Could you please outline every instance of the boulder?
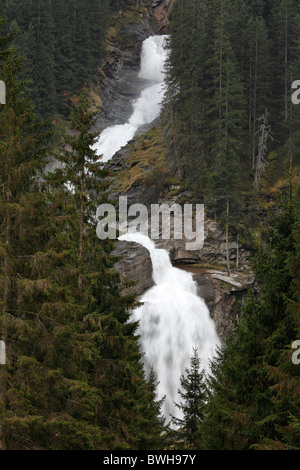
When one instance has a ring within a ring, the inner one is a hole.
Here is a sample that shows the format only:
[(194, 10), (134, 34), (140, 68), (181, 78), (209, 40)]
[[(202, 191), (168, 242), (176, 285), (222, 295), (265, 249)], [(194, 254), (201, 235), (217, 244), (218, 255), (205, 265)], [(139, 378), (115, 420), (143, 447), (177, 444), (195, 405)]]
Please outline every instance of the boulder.
[(115, 269), (121, 273), (123, 277), (130, 281), (134, 281), (134, 284), (126, 289), (126, 293), (134, 293), (138, 296), (142, 295), (150, 288), (154, 285), (152, 277), (152, 264), (148, 250), (140, 245), (132, 242), (121, 241), (117, 240), (115, 244), (115, 249), (113, 254), (121, 258), (115, 264)]

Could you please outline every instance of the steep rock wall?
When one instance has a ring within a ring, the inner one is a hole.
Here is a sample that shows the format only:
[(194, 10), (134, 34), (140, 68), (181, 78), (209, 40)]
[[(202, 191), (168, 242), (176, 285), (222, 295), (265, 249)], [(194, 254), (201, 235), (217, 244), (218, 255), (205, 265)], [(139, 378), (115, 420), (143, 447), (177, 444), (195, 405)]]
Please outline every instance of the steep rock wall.
[(154, 15), (159, 26), (159, 31), (164, 34), (168, 32), (169, 16), (170, 14), (173, 6), (176, 1), (177, 0), (152, 0), (151, 8), (152, 8)]
[(166, 34), (168, 25), (170, 12), (176, 0), (152, 0), (150, 4), (148, 0), (135, 1), (130, 2), (131, 9), (116, 12), (112, 20), (107, 39), (107, 55), (105, 63), (101, 70), (103, 83), (92, 91), (91, 96), (95, 109), (99, 111), (99, 117), (97, 121), (96, 130), (101, 130), (110, 125), (125, 123), (132, 111), (131, 103), (139, 94), (140, 83), (137, 79), (137, 73), (139, 68), (142, 43), (148, 36), (159, 34)]
[[(239, 264), (236, 268), (237, 245), (234, 240), (230, 240), (229, 248), (231, 264), (231, 274), (226, 273), (226, 252), (225, 235), (215, 221), (205, 218), (205, 239), (203, 248), (198, 251), (187, 251), (186, 246), (186, 240), (176, 240), (173, 236), (173, 225), (171, 219), (171, 235), (170, 240), (156, 240), (156, 245), (167, 250), (170, 255), (173, 266), (191, 272), (199, 288), (199, 294), (205, 301), (215, 322), (219, 336), (223, 339), (232, 333), (234, 324), (239, 318), (239, 306), (243, 301), (250, 287), (257, 289), (256, 281), (250, 267), (249, 260), (251, 253), (247, 247), (239, 245)], [(111, 197), (116, 200), (120, 195), (127, 196), (128, 205), (143, 203), (148, 209), (148, 214), (151, 215), (151, 204), (159, 204), (166, 203), (170, 205), (179, 202), (185, 189), (177, 187), (174, 196), (174, 185), (167, 185), (163, 193), (155, 192), (141, 181), (136, 181), (129, 189), (124, 191), (118, 190), (118, 177), (123, 172), (128, 176), (132, 164), (131, 155), (139, 139), (135, 137), (128, 146), (122, 149), (108, 162), (107, 167), (113, 176), (111, 182)], [(116, 241), (116, 254), (123, 257), (116, 265), (116, 269), (129, 279), (138, 283), (128, 289), (140, 296), (153, 286), (151, 261), (147, 250), (137, 244)], [(141, 168), (144, 173), (151, 172), (151, 168), (141, 164)]]

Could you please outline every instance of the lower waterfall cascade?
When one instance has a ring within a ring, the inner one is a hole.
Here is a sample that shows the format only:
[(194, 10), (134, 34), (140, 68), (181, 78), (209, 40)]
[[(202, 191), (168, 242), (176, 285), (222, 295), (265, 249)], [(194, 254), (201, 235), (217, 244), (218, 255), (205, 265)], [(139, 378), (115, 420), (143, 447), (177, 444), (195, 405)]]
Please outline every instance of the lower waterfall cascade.
[(197, 348), (202, 367), (208, 373), (210, 369), (210, 360), (214, 357), (216, 350), (221, 344), (214, 322), (204, 301), (198, 294), (197, 284), (193, 279), (192, 274), (172, 266), (168, 252), (163, 249), (156, 248), (155, 243), (146, 236), (139, 233), (128, 233), (119, 237), (121, 241), (135, 242), (143, 246), (149, 251), (152, 263), (154, 286), (146, 292), (140, 300), (143, 304), (132, 312), (131, 321), (139, 321), (139, 328), (140, 344), (146, 375), (148, 375), (152, 367), (156, 372), (158, 381), (157, 394), (159, 399), (166, 396), (162, 411), (167, 420), (173, 415), (178, 418), (182, 418), (181, 411), (176, 407), (174, 402), (179, 403), (178, 387), (180, 389), (180, 376), (190, 364), (193, 348)]

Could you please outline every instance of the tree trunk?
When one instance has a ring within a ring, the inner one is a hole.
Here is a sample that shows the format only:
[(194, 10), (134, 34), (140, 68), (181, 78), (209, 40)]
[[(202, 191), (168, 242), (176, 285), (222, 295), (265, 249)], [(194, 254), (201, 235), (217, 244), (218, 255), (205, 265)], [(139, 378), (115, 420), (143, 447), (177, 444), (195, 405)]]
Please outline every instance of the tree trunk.
[(239, 232), (237, 232), (237, 245), (236, 260), (236, 267), (238, 270), (239, 264)]
[[(83, 243), (84, 221), (84, 190), (85, 174), (84, 170), (85, 166), (85, 159), (83, 155), (82, 160), (81, 182), (80, 204), (80, 216), (79, 237), (79, 257), (78, 255), (79, 263), (79, 269), (81, 269), (83, 256)], [(78, 286), (81, 293), (82, 285), (82, 279), (81, 274), (79, 274), (78, 281)]]
[(286, 7), (285, 14), (285, 50), (284, 59), (285, 67), (284, 65), (285, 75), (285, 121), (287, 121), (288, 117), (288, 3), (286, 0), (285, 7)]
[(227, 270), (228, 274), (230, 274), (230, 270), (229, 251), (229, 201), (227, 198), (227, 207), (226, 216), (227, 214), (226, 221), (226, 254)]
[(221, 120), (222, 116), (222, 111), (221, 102), (222, 90), (223, 84), (222, 84), (223, 64), (223, 3), (222, 1), (221, 10), (221, 15), (222, 19), (221, 22), (220, 41), (219, 60), (219, 95), (220, 93), (219, 100), (219, 117)]
[(257, 109), (256, 111), (257, 105), (257, 86), (258, 64), (258, 33), (256, 29), (256, 35), (255, 56), (255, 65), (254, 82), (254, 86), (253, 107), (253, 119), (252, 150), (252, 169), (256, 168), (255, 167), (255, 162), (256, 140), (256, 121)]

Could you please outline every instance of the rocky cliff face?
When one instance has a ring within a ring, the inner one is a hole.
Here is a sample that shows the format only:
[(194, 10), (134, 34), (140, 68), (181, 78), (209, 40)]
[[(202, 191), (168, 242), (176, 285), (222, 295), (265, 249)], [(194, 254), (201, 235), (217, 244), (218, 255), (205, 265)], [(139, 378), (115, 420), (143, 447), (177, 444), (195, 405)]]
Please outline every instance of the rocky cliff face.
[[(187, 251), (186, 246), (186, 240), (175, 240), (173, 234), (173, 222), (171, 217), (171, 235), (170, 240), (157, 240), (156, 245), (168, 251), (173, 265), (178, 268), (191, 272), (199, 288), (199, 294), (205, 301), (215, 322), (219, 336), (223, 339), (231, 334), (234, 322), (238, 320), (238, 307), (245, 297), (250, 286), (256, 289), (256, 282), (249, 265), (250, 251), (240, 244), (238, 248), (235, 240), (230, 240), (229, 246), (231, 265), (231, 271), (228, 275), (226, 268), (226, 252), (225, 235), (215, 221), (205, 218), (205, 239), (203, 248), (198, 251)], [(162, 192), (155, 192), (141, 179), (136, 180), (127, 191), (118, 190), (118, 177), (123, 173), (128, 176), (132, 167), (132, 154), (140, 139), (136, 138), (127, 146), (117, 153), (107, 165), (113, 176), (111, 186), (112, 198), (116, 199), (120, 195), (128, 197), (128, 205), (143, 203), (148, 209), (148, 213), (151, 214), (151, 204), (168, 204), (179, 203), (186, 190), (179, 185), (167, 184)], [(147, 250), (137, 244), (116, 241), (116, 254), (123, 257), (116, 265), (116, 269), (129, 279), (138, 283), (129, 289), (140, 297), (153, 285), (151, 261)], [(141, 169), (144, 174), (151, 171), (151, 167), (141, 163)], [(237, 247), (239, 250), (239, 264), (236, 268)]]
[(129, 15), (128, 17), (124, 17), (124, 12), (120, 12), (116, 13), (113, 19), (111, 27), (108, 32), (107, 49), (107, 56), (106, 61), (103, 67), (103, 82), (98, 92), (101, 96), (101, 101), (98, 107), (99, 113), (96, 126), (96, 130), (100, 131), (110, 125), (125, 123), (129, 117), (132, 111), (132, 102), (139, 94), (141, 83), (138, 79), (138, 73), (140, 62), (141, 47), (144, 40), (148, 37), (157, 33), (158, 25), (151, 13), (145, 8), (141, 8), (141, 11), (137, 10)]
[[(255, 288), (255, 279), (251, 271), (243, 272), (243, 269), (233, 269), (229, 276), (224, 270), (206, 267), (206, 261), (205, 252), (191, 263), (189, 258), (186, 265), (181, 257), (181, 265), (176, 265), (173, 260), (173, 265), (192, 273), (194, 279), (198, 285), (199, 290), (199, 294), (205, 301), (215, 322), (218, 333), (222, 340), (232, 333), (234, 322), (239, 321), (239, 315), (238, 306), (242, 304), (249, 287)], [(148, 251), (141, 246), (134, 243), (116, 241), (116, 245), (115, 254), (123, 257), (114, 267), (127, 278), (137, 283), (128, 289), (137, 294), (139, 298), (153, 285), (151, 260)], [(211, 249), (215, 250), (214, 239), (205, 242), (205, 249)], [(172, 239), (167, 243), (171, 248), (174, 243)], [(158, 241), (157, 245), (165, 245)], [(219, 256), (224, 256), (220, 252)]]
[(109, 125), (125, 123), (132, 111), (131, 103), (139, 94), (141, 83), (137, 77), (137, 73), (140, 63), (140, 56), (142, 43), (147, 37), (157, 34), (165, 34), (167, 31), (169, 14), (176, 0), (154, 0), (150, 3), (147, 1), (142, 0), (137, 7), (137, 0), (132, 0), (132, 7), (136, 9), (127, 12), (119, 11), (113, 19), (111, 28), (108, 33), (107, 58), (103, 68), (103, 83), (96, 88), (96, 90), (92, 90), (91, 96), (96, 108), (101, 112), (97, 121), (96, 130), (101, 130)]
[[(250, 254), (245, 247), (239, 246), (239, 266), (228, 275), (225, 268), (226, 262), (225, 235), (213, 220), (205, 220), (205, 246), (197, 252), (186, 251), (185, 240), (158, 240), (157, 244), (167, 250), (174, 266), (191, 272), (199, 287), (199, 293), (205, 300), (215, 321), (220, 338), (224, 338), (232, 332), (233, 320), (237, 320), (238, 310), (238, 303), (242, 302), (249, 286), (255, 286), (255, 279), (249, 267), (248, 259)], [(97, 122), (97, 129), (101, 130), (108, 125), (125, 123), (132, 112), (131, 101), (139, 95), (141, 84), (137, 77), (142, 42), (150, 35), (167, 32), (168, 16), (176, 0), (153, 0), (151, 4), (142, 2), (140, 10), (133, 20), (123, 22), (122, 17), (115, 19), (119, 29), (113, 29), (110, 35), (105, 73), (106, 78), (102, 92), (102, 112)], [(151, 204), (167, 202), (169, 205), (183, 198), (185, 192), (180, 185), (167, 184), (163, 191), (151, 188), (138, 179), (133, 181), (126, 190), (118, 188), (118, 175), (124, 173), (126, 181), (130, 179), (129, 173), (135, 165), (139, 166), (138, 174), (145, 174), (150, 172), (156, 164), (152, 162), (147, 165), (141, 162), (138, 151), (138, 163), (130, 160), (131, 153), (137, 147), (138, 141), (136, 137), (127, 147), (119, 151), (107, 165), (112, 175), (111, 187), (113, 199), (125, 194), (128, 198), (128, 204), (143, 203), (149, 208)], [(147, 250), (137, 244), (117, 241), (115, 253), (122, 258), (115, 266), (125, 277), (136, 283), (128, 289), (140, 297), (153, 286), (151, 261)], [(237, 251), (236, 241), (231, 240), (229, 248), (232, 265), (235, 263)], [(162, 149), (153, 147), (152, 152), (159, 156)], [(158, 119), (152, 127), (160, 124)]]
[(164, 34), (167, 33), (168, 29), (169, 17), (172, 8), (176, 0), (153, 0), (151, 6), (152, 9), (155, 17), (159, 26), (159, 32)]

